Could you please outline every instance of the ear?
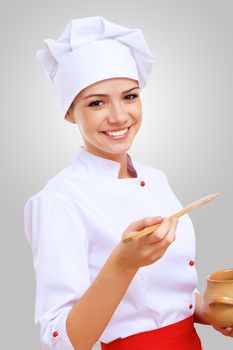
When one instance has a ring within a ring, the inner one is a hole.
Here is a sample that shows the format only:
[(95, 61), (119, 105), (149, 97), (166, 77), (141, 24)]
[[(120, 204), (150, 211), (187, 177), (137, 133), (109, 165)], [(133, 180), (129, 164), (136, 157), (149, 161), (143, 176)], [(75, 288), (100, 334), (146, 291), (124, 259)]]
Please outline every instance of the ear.
[(66, 114), (64, 118), (68, 121), (72, 123), (76, 124), (76, 122), (73, 116), (72, 110), (70, 107)]

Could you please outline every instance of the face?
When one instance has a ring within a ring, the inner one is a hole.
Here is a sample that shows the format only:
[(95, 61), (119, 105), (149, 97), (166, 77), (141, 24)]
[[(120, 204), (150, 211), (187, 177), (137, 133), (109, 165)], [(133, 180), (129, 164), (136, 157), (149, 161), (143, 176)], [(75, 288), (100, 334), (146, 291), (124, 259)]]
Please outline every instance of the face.
[(82, 135), (85, 147), (90, 152), (109, 159), (116, 160), (125, 155), (131, 146), (135, 136), (140, 128), (142, 117), (140, 94), (138, 81), (126, 78), (113, 78), (104, 80), (91, 85), (84, 89), (77, 95), (68, 112), (65, 119), (77, 124)]

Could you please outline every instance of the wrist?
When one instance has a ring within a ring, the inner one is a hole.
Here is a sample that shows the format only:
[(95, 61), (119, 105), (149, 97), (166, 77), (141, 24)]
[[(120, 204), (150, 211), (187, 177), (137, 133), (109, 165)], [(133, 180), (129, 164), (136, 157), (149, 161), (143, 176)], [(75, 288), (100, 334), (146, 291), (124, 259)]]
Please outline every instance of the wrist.
[(128, 260), (123, 257), (122, 256), (120, 249), (120, 245), (118, 244), (114, 249), (112, 252), (112, 255), (111, 253), (110, 258), (115, 267), (121, 271), (123, 273), (127, 274), (132, 274), (134, 275), (138, 271), (139, 267), (135, 265), (129, 264)]
[(194, 322), (197, 323), (208, 325), (210, 324), (205, 317), (203, 310), (203, 295), (199, 293), (195, 293), (195, 304), (194, 318)]

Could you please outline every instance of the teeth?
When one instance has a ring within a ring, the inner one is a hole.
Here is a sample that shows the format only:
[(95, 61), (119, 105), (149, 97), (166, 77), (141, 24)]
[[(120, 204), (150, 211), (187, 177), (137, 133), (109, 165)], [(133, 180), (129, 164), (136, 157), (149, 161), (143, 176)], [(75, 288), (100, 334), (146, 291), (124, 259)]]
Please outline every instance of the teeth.
[(111, 136), (120, 136), (125, 134), (126, 132), (127, 134), (128, 128), (125, 129), (120, 131), (107, 131), (106, 133)]

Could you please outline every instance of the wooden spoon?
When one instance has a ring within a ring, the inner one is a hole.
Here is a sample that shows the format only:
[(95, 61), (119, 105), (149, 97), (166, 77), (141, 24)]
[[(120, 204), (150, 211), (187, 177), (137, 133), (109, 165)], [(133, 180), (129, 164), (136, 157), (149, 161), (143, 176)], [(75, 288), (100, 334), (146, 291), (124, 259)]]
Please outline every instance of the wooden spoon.
[[(185, 208), (179, 211), (168, 217), (169, 219), (178, 218), (194, 209), (199, 207), (216, 198), (219, 194), (220, 193), (216, 193), (209, 195), (193, 202), (185, 207)], [(154, 225), (146, 228), (136, 233), (134, 232), (129, 232), (125, 234), (123, 238), (123, 242), (130, 242), (130, 241), (138, 239), (151, 233), (155, 231), (160, 225), (161, 224), (156, 224)]]

